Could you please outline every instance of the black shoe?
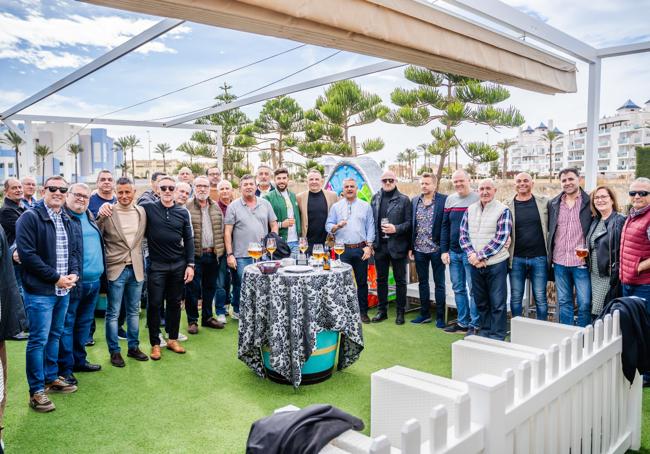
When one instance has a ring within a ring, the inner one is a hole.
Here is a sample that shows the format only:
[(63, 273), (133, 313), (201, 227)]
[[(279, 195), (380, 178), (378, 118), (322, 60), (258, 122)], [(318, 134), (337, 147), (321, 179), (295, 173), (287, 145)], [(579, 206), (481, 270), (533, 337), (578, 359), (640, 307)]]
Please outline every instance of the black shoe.
[(127, 356), (135, 359), (139, 361), (148, 361), (149, 357), (145, 354), (138, 348), (132, 350), (130, 349), (128, 350), (127, 355)]
[(74, 372), (96, 372), (101, 370), (101, 365), (97, 364), (92, 364), (88, 362), (84, 364), (79, 366), (74, 366), (73, 369)]
[(386, 313), (382, 312), (378, 312), (372, 319), (372, 322), (375, 323), (381, 322), (388, 319), (386, 318), (388, 318)]
[(402, 325), (405, 323), (404, 316), (404, 312), (401, 312), (401, 311), (397, 313), (395, 323), (398, 325)]
[(361, 314), (360, 316), (362, 323), (367, 324), (369, 324), (371, 321), (367, 314)]
[(76, 377), (72, 374), (69, 375), (64, 377), (65, 381), (72, 385), (78, 385), (78, 381)]
[(85, 346), (88, 347), (90, 347), (95, 345), (95, 342), (93, 338), (91, 338), (86, 342)]
[(468, 333), (468, 327), (462, 327), (457, 323), (455, 323), (443, 329), (443, 332), (451, 334), (463, 334)]
[(118, 367), (125, 367), (125, 363), (119, 351), (111, 354), (111, 358), (110, 361), (113, 366)]

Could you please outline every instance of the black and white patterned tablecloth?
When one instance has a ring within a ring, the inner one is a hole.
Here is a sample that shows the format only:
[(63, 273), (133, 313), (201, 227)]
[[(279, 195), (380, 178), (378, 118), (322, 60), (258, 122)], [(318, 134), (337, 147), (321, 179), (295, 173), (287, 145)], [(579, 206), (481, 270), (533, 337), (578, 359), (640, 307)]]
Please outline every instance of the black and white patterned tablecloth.
[(262, 275), (254, 265), (250, 265), (245, 269), (241, 290), (238, 357), (261, 377), (265, 376), (260, 350), (263, 346), (269, 346), (271, 367), (297, 387), (301, 382), (301, 368), (314, 348), (317, 333), (324, 330), (340, 331), (342, 346), (339, 355), (338, 370), (348, 367), (356, 361), (364, 347), (356, 289), (350, 265), (343, 264), (329, 271), (320, 270), (302, 274), (292, 274), (281, 270), (271, 275)]

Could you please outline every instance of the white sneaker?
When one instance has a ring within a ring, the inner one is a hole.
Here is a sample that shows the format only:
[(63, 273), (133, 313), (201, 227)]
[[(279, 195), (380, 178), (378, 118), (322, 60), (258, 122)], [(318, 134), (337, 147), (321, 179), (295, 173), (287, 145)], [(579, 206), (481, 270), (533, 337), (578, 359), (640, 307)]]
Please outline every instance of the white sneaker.
[(239, 320), (239, 313), (234, 311), (232, 313), (232, 319), (235, 320)]
[(178, 335), (178, 341), (183, 342), (188, 340), (188, 337), (185, 335), (179, 332)]
[(160, 342), (160, 346), (161, 348), (165, 348), (167, 345), (167, 344), (161, 332), (159, 335)]
[(219, 315), (217, 315), (216, 320), (221, 323), (226, 324), (227, 322), (226, 316), (223, 314)]

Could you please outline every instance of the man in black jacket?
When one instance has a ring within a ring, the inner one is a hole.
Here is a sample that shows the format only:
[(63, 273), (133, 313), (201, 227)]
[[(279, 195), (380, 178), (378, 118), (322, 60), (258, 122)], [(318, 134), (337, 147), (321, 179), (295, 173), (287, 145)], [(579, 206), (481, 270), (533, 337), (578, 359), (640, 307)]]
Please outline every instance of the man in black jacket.
[(549, 202), (548, 209), (548, 258), (551, 269), (550, 274), (555, 277), (558, 304), (559, 308), (559, 323), (574, 325), (573, 296), (575, 287), (577, 296), (578, 312), (578, 325), (583, 327), (591, 322), (591, 288), (589, 272), (583, 261), (576, 256), (576, 248), (580, 246), (584, 247), (586, 238), (591, 222), (592, 216), (589, 197), (579, 186), (579, 171), (575, 168), (567, 168), (560, 171), (559, 176), (563, 191)]
[(45, 181), (42, 200), (20, 217), (16, 225), (16, 238), (17, 252), (23, 267), (23, 279), (25, 306), (29, 322), (30, 334), (26, 349), (26, 369), (30, 395), (30, 405), (36, 412), (51, 412), (55, 407), (46, 393), (72, 393), (78, 388), (58, 376), (58, 352), (71, 290), (75, 286), (79, 276), (79, 246), (68, 216), (63, 209), (65, 198), (68, 189), (66, 181), (61, 176), (52, 176)]
[(411, 220), (411, 203), (408, 197), (400, 192), (396, 186), (397, 179), (393, 172), (387, 171), (381, 176), (382, 189), (375, 194), (370, 202), (375, 222), (375, 240), (373, 245), (377, 272), (377, 289), (379, 304), (377, 313), (371, 321), (380, 322), (387, 319), (388, 275), (390, 266), (392, 266), (396, 285), (396, 292), (397, 314), (395, 323), (399, 325), (404, 324), (404, 314), (406, 303), (406, 278), (407, 256), (410, 248)]

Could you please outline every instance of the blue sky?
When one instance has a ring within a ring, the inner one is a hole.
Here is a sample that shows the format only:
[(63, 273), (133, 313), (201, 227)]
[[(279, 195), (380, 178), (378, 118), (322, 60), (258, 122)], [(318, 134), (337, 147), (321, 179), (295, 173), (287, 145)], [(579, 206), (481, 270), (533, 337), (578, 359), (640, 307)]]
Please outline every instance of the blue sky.
[[(221, 73), (275, 53), (296, 47), (299, 43), (192, 23), (187, 23), (24, 112), (31, 113), (85, 116), (95, 116)], [(0, 0), (0, 110), (5, 109), (152, 25), (160, 19), (66, 0)], [(528, 1), (509, 0), (507, 2), (597, 47), (650, 40), (647, 18), (650, 11), (650, 0), (628, 0), (616, 2), (598, 0), (565, 2), (560, 0)], [(333, 54), (336, 50), (306, 46), (269, 61), (151, 103), (114, 115), (118, 117), (145, 120), (179, 114), (209, 105), (224, 81), (233, 86), (234, 93), (241, 95)], [(650, 98), (650, 53), (608, 60), (604, 62), (601, 99), (601, 115), (612, 114), (628, 97), (641, 104)], [(513, 89), (510, 103), (518, 107), (532, 126), (551, 118), (565, 131), (586, 118), (587, 67), (578, 63), (578, 90), (576, 94), (549, 96)], [(378, 154), (378, 159), (390, 159), (399, 151), (430, 140), (429, 131), (434, 125), (417, 129), (378, 123), (354, 130), (359, 139), (380, 136), (386, 141), (386, 148)], [(276, 88), (368, 64), (379, 59), (342, 52), (315, 66), (270, 88)], [(389, 94), (394, 87), (408, 85), (398, 69), (357, 79), (363, 88), (377, 93), (390, 105)], [(492, 143), (515, 132), (506, 130), (498, 134), (479, 127), (464, 127), (460, 133), (468, 140), (488, 140)], [(169, 142), (174, 147), (189, 137), (189, 131), (150, 130), (152, 143)], [(323, 89), (317, 88), (293, 96), (307, 109)], [(109, 128), (112, 137), (134, 132), (146, 144), (146, 131), (141, 128)], [(261, 105), (244, 108), (247, 114), (254, 118)]]

